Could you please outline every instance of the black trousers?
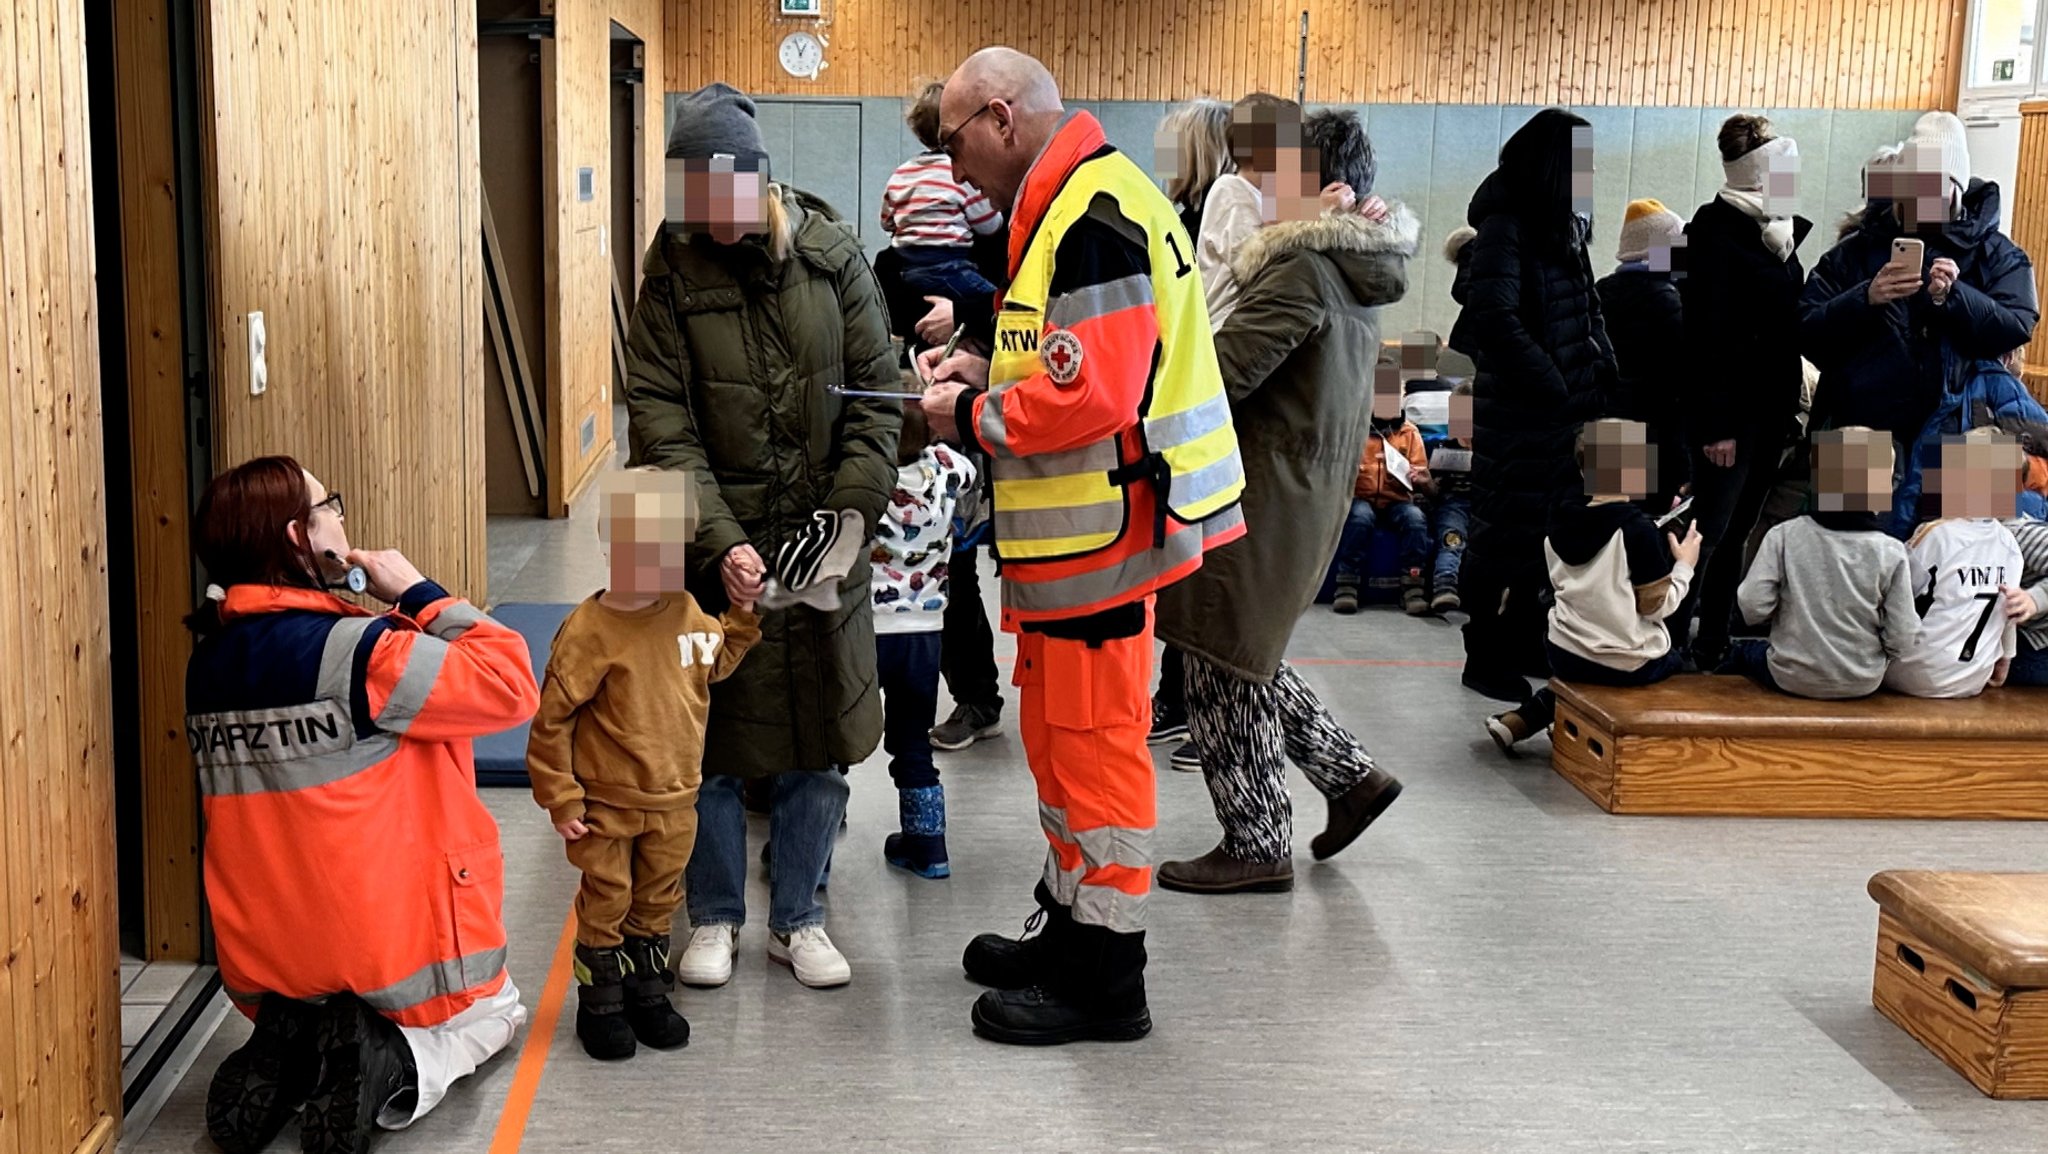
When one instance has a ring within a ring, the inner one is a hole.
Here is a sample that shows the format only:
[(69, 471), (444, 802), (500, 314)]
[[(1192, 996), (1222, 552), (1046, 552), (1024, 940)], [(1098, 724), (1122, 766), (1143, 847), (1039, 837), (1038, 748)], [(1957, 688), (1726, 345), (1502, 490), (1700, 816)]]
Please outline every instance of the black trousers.
[(1687, 604), (1667, 621), (1675, 645), (1684, 645), (1691, 623), (1697, 620), (1697, 631), (1691, 647), (1695, 653), (1716, 657), (1726, 648), (1733, 625), (1735, 595), (1745, 570), (1744, 546), (1759, 520), (1778, 477), (1788, 438), (1780, 428), (1747, 430), (1737, 435), (1734, 465), (1724, 468), (1708, 462), (1703, 453), (1695, 449), (1692, 474), (1694, 503), (1703, 543), (1700, 568)]
[(994, 653), (994, 634), (989, 622), (978, 573), (979, 546), (952, 552), (949, 564), (949, 598), (943, 614), (940, 668), (951, 695), (958, 704), (999, 711), (1003, 705)]

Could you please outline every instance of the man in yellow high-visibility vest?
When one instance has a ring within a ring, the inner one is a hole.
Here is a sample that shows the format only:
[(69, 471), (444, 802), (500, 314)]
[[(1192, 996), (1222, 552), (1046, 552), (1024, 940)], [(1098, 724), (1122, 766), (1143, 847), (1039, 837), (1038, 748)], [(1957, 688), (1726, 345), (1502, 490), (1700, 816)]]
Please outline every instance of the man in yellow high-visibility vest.
[(1003, 627), (1017, 634), (1021, 730), (1037, 789), (1049, 854), (1037, 893), (1044, 932), (1020, 941), (984, 933), (965, 952), (968, 976), (993, 987), (973, 1007), (974, 1028), (995, 1041), (1024, 1044), (1136, 1039), (1151, 1029), (1143, 985), (1145, 906), (1151, 889), (1156, 797), (1148, 735), (1154, 593), (1199, 568), (1205, 550), (1241, 536), (1242, 467), (1216, 362), (1191, 243), (1170, 204), (1140, 168), (1110, 146), (1092, 115), (1065, 112), (1055, 80), (1037, 60), (1004, 47), (977, 52), (948, 80), (941, 105), (940, 147), (953, 159), (956, 178), (981, 188), (1010, 218), (1009, 284), (999, 300), (994, 348), (920, 365), (934, 382), (922, 402), (936, 435), (973, 444), (991, 458), (996, 549), (1003, 565)]

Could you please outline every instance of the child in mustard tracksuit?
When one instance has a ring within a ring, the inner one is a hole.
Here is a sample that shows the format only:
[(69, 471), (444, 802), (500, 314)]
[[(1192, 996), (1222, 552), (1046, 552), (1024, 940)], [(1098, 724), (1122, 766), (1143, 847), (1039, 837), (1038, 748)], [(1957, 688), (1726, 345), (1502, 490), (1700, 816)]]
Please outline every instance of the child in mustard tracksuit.
[(577, 924), (578, 1038), (594, 1059), (630, 1058), (639, 1043), (666, 1050), (687, 1044), (689, 1027), (670, 1001), (675, 979), (669, 963), (672, 918), (682, 899), (681, 880), (693, 848), (710, 684), (728, 677), (761, 634), (752, 604), (738, 604), (714, 619), (684, 589), (684, 550), (696, 531), (687, 475), (644, 469), (614, 475), (603, 494), (600, 529), (610, 548), (611, 586), (574, 608), (554, 639), (528, 747), (528, 770), (534, 795), (566, 842), (568, 858), (584, 875), (574, 906)]

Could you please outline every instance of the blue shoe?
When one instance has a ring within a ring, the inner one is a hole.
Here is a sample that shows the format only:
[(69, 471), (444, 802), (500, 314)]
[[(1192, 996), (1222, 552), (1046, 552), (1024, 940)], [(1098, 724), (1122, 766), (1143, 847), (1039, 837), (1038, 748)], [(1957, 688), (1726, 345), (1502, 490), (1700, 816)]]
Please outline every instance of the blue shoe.
[(891, 866), (927, 879), (944, 879), (950, 877), (950, 868), (945, 851), (943, 837), (894, 833), (885, 838), (884, 854), (886, 862)]

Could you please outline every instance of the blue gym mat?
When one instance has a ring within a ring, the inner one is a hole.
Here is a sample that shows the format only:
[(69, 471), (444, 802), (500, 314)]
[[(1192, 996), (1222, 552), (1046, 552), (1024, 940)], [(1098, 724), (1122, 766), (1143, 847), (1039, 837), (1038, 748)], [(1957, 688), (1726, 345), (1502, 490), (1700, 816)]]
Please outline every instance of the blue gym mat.
[[(475, 739), (473, 746), (477, 785), (525, 788), (529, 786), (525, 763), (529, 726), (522, 724), (512, 729)], [(554, 636), (574, 605), (553, 603), (506, 603), (488, 611), (494, 620), (518, 631), (527, 642), (536, 678), (546, 669)]]

